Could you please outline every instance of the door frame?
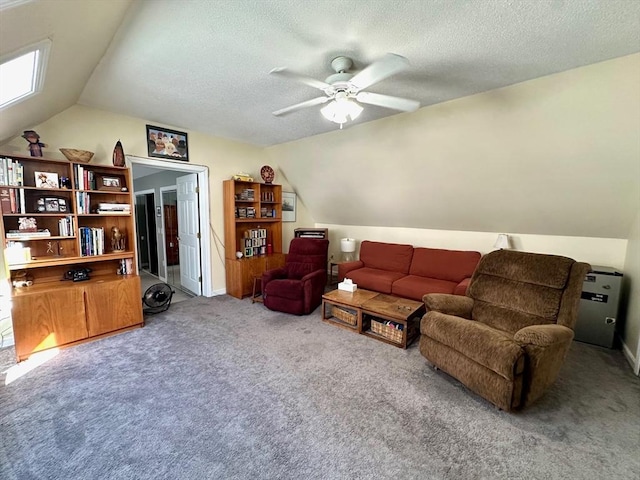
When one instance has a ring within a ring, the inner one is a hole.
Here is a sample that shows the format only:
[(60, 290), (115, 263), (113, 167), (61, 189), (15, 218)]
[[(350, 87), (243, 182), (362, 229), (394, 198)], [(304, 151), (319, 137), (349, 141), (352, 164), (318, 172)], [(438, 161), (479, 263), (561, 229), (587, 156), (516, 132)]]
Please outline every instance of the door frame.
[[(154, 199), (154, 206), (156, 203), (156, 197), (154, 189), (148, 189), (144, 190), (131, 192), (133, 193), (134, 214), (137, 203), (137, 196), (140, 195), (146, 196), (147, 195), (152, 194)], [(140, 247), (138, 243), (137, 226), (137, 220), (135, 217), (133, 222), (135, 229), (136, 250), (138, 253), (138, 258), (140, 255)], [(149, 256), (149, 272), (150, 274), (151, 260), (151, 253), (149, 247), (147, 249)], [(147, 231), (147, 236), (151, 236), (151, 233)], [(148, 225), (148, 218), (145, 218), (145, 221)], [(145, 215), (149, 215), (148, 208)], [(157, 235), (155, 231), (152, 235)], [(157, 256), (157, 250), (156, 252), (156, 258)], [(149, 241), (146, 242), (149, 244)], [(137, 259), (140, 261), (140, 258)]]
[(130, 155), (125, 155), (127, 166), (131, 167), (135, 164), (149, 166), (165, 170), (179, 171), (187, 173), (197, 173), (198, 179), (199, 195), (198, 193), (199, 205), (200, 252), (201, 258), (202, 290), (202, 296), (209, 297), (214, 296), (212, 285), (211, 252), (211, 242), (209, 233), (210, 207), (209, 170), (207, 166), (191, 164), (179, 161), (167, 160), (156, 160), (149, 158)]
[(173, 185), (171, 186), (164, 186), (159, 188), (160, 194), (160, 206), (162, 214), (161, 217), (161, 223), (162, 227), (163, 235), (161, 235), (162, 239), (162, 249), (163, 253), (164, 269), (165, 277), (163, 278), (159, 276), (160, 280), (166, 283), (168, 278), (167, 272), (168, 268), (166, 254), (166, 237), (165, 233), (164, 210), (164, 202), (163, 193), (169, 191), (175, 191), (177, 194), (177, 185)]

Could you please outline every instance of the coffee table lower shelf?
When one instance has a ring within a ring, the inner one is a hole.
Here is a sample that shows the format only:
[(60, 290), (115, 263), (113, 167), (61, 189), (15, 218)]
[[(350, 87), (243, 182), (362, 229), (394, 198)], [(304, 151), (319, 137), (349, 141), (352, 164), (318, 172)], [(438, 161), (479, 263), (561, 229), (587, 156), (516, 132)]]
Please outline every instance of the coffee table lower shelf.
[(353, 293), (336, 290), (323, 295), (322, 310), (322, 321), (355, 332), (398, 347), (406, 349), (419, 334), (419, 322), (425, 310), (424, 303), (389, 295), (360, 289)]

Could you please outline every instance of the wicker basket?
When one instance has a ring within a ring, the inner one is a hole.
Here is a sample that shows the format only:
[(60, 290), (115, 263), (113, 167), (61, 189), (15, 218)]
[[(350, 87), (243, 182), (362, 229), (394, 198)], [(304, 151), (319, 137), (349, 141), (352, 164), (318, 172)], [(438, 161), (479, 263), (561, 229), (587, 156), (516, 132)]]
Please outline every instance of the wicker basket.
[(63, 148), (59, 149), (66, 158), (70, 161), (74, 162), (89, 163), (92, 158), (94, 154), (93, 152), (84, 150), (73, 149)]
[(336, 306), (332, 306), (332, 316), (348, 324), (353, 326), (357, 324), (357, 314), (353, 312), (340, 308)]
[(397, 324), (393, 323), (390, 325), (385, 325), (384, 323), (371, 319), (371, 330), (375, 333), (396, 343), (402, 343), (403, 339), (403, 330), (397, 329), (392, 326)]

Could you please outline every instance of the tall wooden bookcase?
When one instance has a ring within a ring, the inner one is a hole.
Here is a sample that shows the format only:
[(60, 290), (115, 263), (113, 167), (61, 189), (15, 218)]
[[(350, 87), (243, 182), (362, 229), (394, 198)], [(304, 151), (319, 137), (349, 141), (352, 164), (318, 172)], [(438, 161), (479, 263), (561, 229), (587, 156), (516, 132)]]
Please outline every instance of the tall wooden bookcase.
[[(32, 353), (54, 347), (68, 346), (127, 330), (143, 326), (140, 279), (137, 268), (130, 171), (126, 168), (53, 160), (37, 157), (0, 154), (0, 202), (2, 209), (1, 231), (6, 269), (13, 286), (12, 291), (12, 318), (17, 361), (27, 359)], [(89, 280), (73, 281), (73, 270), (89, 269)], [(20, 224), (28, 223), (23, 219), (35, 219), (36, 232), (21, 229)], [(120, 231), (113, 242), (113, 227)]]
[[(232, 180), (225, 180), (223, 184), (225, 236), (226, 292), (239, 299), (251, 295), (255, 278), (260, 277), (264, 271), (284, 266), (285, 257), (282, 251), (282, 185)], [(236, 251), (243, 254), (241, 258), (237, 258)]]

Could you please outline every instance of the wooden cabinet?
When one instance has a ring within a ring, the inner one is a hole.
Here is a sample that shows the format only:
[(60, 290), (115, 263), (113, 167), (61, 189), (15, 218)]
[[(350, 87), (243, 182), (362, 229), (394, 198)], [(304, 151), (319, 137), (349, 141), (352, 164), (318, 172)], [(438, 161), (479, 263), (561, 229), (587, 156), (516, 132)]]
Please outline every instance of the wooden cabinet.
[[(239, 299), (252, 294), (254, 277), (261, 275), (264, 271), (284, 265), (284, 255), (282, 251), (282, 185), (267, 184), (230, 180), (223, 182), (225, 235), (226, 292)], [(242, 258), (238, 259), (235, 252), (242, 252)]]
[[(1, 236), (5, 263), (12, 283), (12, 316), (17, 359), (22, 361), (34, 352), (54, 347), (66, 346), (143, 325), (143, 318), (135, 246), (130, 172), (126, 168), (78, 163), (17, 155), (0, 155), (0, 203), (2, 210)], [(72, 270), (89, 269), (90, 280), (75, 282), (64, 279), (72, 276)], [(35, 222), (35, 230), (22, 228)]]

